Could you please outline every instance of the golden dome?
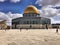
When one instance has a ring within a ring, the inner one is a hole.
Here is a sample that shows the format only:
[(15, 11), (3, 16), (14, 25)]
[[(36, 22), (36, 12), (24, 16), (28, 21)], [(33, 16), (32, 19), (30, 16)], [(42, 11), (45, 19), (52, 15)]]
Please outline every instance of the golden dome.
[(34, 6), (33, 5), (29, 5), (25, 10), (24, 13), (35, 13), (39, 14), (39, 13), (38, 9)]

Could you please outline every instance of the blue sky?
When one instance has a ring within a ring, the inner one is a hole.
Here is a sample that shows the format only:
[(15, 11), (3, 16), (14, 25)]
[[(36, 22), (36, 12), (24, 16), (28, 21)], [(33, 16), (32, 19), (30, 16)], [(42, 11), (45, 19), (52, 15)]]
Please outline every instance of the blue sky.
[(4, 2), (0, 2), (0, 11), (2, 12), (9, 13), (7, 12), (18, 13), (23, 13), (24, 9), (29, 5), (32, 3), (32, 5), (36, 6), (39, 10), (40, 8), (42, 7), (37, 4), (35, 4), (36, 0), (20, 0), (22, 1), (15, 3), (9, 1), (11, 0), (8, 0)]

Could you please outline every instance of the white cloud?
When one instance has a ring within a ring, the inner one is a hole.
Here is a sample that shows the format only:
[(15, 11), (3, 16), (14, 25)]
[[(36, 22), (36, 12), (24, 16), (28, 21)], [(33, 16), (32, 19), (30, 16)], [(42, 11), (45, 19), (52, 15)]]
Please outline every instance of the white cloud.
[[(11, 0), (9, 1), (15, 3), (20, 2), (20, 0)], [(3, 2), (8, 0), (0, 0), (0, 2)]]
[(60, 23), (60, 14), (58, 15), (57, 15), (52, 18), (50, 18), (51, 20), (51, 24), (53, 24)]
[(43, 7), (40, 11), (40, 15), (41, 17), (45, 17), (50, 18), (55, 16), (58, 15), (59, 11), (59, 10), (49, 7)]
[(37, 0), (36, 3), (37, 4), (44, 6), (49, 5), (60, 5), (60, 0)]
[(58, 15), (52, 18), (51, 19), (51, 24), (53, 24), (60, 23), (60, 15)]
[(41, 16), (46, 17), (53, 17), (60, 14), (60, 9), (56, 9), (53, 7), (60, 7), (60, 0), (37, 0), (36, 3), (37, 4), (42, 5), (42, 8), (40, 12), (41, 12)]
[(41, 12), (41, 16), (51, 18), (49, 17), (53, 17), (60, 14), (60, 9), (56, 9), (53, 7), (59, 7), (60, 5), (60, 0), (37, 0), (36, 3), (37, 4), (42, 5), (42, 8), (40, 12)]
[(8, 15), (8, 16), (13, 19), (18, 17), (22, 17), (22, 14), (16, 13), (13, 14), (10, 12), (6, 14)]
[(20, 0), (11, 0), (11, 2), (15, 3), (20, 2)]
[(10, 12), (6, 14), (2, 12), (0, 12), (0, 20), (2, 21), (3, 20), (7, 20), (6, 23), (7, 25), (11, 25), (12, 21), (11, 23), (12, 19), (20, 17), (22, 17), (22, 14), (17, 14), (19, 13), (13, 14)]
[(0, 0), (0, 2), (4, 2), (6, 0)]

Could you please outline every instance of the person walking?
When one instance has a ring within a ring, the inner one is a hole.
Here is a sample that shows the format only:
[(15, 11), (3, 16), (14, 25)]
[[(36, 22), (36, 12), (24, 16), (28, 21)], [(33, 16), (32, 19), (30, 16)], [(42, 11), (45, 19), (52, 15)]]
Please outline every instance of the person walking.
[(56, 33), (58, 33), (58, 30), (59, 26), (57, 26)]
[(48, 29), (48, 25), (46, 23), (46, 29)]
[(22, 30), (22, 28), (20, 28), (20, 33)]

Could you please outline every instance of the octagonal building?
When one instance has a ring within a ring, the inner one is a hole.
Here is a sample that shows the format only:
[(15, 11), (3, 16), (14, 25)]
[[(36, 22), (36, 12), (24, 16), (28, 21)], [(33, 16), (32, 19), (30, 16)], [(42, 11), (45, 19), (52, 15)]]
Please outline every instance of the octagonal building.
[(36, 7), (32, 5), (28, 5), (30, 6), (27, 6), (25, 10), (24, 9), (23, 17), (20, 17), (12, 20), (12, 28), (17, 29), (22, 28), (26, 28), (30, 29), (28, 28), (32, 29), (30, 28), (35, 29), (42, 28), (46, 28), (46, 24), (49, 24), (47, 25), (51, 24), (51, 20), (47, 18), (41, 17), (40, 18), (40, 13)]

